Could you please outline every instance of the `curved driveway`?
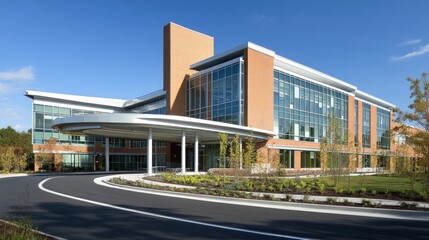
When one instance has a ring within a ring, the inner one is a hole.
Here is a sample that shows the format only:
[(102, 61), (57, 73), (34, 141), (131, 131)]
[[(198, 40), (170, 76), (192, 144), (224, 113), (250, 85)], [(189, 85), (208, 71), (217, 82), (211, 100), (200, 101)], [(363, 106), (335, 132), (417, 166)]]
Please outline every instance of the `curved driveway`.
[[(60, 175), (16, 177), (0, 179), (0, 218), (9, 219), (20, 215), (31, 216), (34, 225), (41, 231), (68, 239), (223, 239), (281, 239), (277, 235), (301, 238), (338, 239), (426, 239), (429, 234), (428, 222), (352, 216), (271, 209), (206, 202), (139, 193), (104, 187), (95, 184), (93, 179), (102, 175)], [(117, 207), (118, 209), (70, 199), (44, 192), (37, 187), (40, 182), (50, 177), (56, 177), (45, 182), (42, 186), (49, 190)], [(149, 213), (184, 220), (180, 221), (152, 216), (140, 213)], [(248, 232), (234, 230), (235, 228), (248, 230)], [(134, 213), (120, 209), (133, 209)], [(209, 226), (192, 223), (207, 223)], [(273, 235), (260, 235), (261, 232)], [(210, 224), (223, 227), (211, 227)]]

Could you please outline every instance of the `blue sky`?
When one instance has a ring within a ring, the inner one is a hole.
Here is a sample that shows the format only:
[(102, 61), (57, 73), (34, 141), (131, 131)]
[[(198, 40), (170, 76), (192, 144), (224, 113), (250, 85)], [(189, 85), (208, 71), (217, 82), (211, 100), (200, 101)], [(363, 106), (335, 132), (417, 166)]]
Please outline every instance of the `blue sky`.
[(363, 91), (394, 104), (405, 110), (410, 103), (407, 77), (419, 77), (422, 72), (429, 72), (429, 1), (360, 0), (356, 1), (248, 1), (201, 1), (77, 0), (70, 1), (60, 0), (1, 0), (0, 5), (0, 128), (10, 126), (22, 131), (31, 128), (31, 100), (23, 96), (25, 89), (69, 94), (130, 99), (162, 88), (162, 27), (170, 21), (206, 34), (215, 37), (215, 53), (219, 53), (243, 43), (249, 41), (273, 50), (280, 55), (323, 72), (354, 85)]

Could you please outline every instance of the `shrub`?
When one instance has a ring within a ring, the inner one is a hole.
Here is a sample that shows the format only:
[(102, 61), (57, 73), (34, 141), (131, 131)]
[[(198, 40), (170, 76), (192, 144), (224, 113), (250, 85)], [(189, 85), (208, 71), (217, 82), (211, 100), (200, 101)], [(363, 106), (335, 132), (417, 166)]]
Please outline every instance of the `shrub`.
[(364, 195), (366, 192), (367, 191), (366, 188), (360, 188), (359, 191), (362, 192), (360, 193)]
[(418, 205), (418, 203), (412, 202), (407, 202), (403, 201), (401, 202), (400, 203), (400, 207), (405, 209), (416, 208)]
[(367, 199), (362, 199), (361, 203), (362, 203), (363, 206), (372, 206), (372, 201)]
[(371, 193), (373, 195), (377, 195), (377, 191), (376, 190), (372, 190)]
[(338, 200), (335, 198), (333, 198), (329, 197), (328, 199), (327, 197), (327, 202), (330, 203), (334, 203)]

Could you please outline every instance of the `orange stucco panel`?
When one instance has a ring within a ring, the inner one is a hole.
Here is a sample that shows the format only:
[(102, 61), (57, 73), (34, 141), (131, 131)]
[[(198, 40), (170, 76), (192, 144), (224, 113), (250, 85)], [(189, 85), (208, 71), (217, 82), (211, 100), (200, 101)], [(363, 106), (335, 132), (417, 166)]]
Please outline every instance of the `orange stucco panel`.
[(190, 69), (190, 65), (210, 57), (214, 54), (214, 38), (203, 34), (183, 27), (173, 23), (168, 23), (164, 28), (164, 42), (163, 51), (164, 71), (163, 69), (164, 77), (163, 84), (167, 94), (166, 98), (167, 104), (167, 114), (186, 116), (186, 100), (185, 85), (186, 81), (195, 71)]
[(244, 55), (245, 61), (245, 125), (251, 127), (272, 131), (274, 122), (274, 82), (273, 78), (274, 66), (274, 58), (272, 57), (249, 48), (247, 48)]

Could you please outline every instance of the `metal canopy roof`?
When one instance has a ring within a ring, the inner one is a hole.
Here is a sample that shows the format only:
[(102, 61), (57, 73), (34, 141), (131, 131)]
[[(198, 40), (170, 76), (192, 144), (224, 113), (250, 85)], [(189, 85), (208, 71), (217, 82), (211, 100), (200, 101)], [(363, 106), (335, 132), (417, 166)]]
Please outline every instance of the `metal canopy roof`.
[(133, 139), (146, 139), (150, 128), (152, 129), (152, 135), (154, 140), (173, 142), (180, 142), (184, 130), (187, 140), (193, 140), (196, 133), (201, 142), (219, 142), (218, 133), (223, 132), (229, 134), (237, 134), (243, 137), (249, 136), (253, 136), (255, 142), (264, 141), (270, 137), (275, 135), (274, 132), (253, 128), (231, 124), (180, 116), (170, 115), (138, 114), (120, 113), (114, 113), (110, 114), (88, 115), (82, 115), (55, 119), (53, 122), (53, 128), (64, 133), (75, 135), (81, 135)]

